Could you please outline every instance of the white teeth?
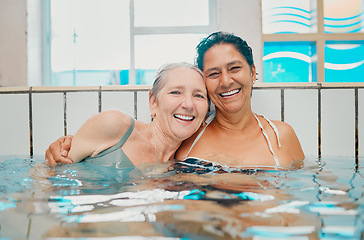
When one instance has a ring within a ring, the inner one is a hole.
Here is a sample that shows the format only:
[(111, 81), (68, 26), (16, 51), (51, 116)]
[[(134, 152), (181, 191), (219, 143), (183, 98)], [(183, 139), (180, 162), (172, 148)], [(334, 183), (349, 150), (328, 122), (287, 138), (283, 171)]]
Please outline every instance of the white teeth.
[(239, 89), (235, 89), (237, 90), (228, 91), (230, 92), (221, 93), (220, 95), (223, 97), (229, 96), (237, 93), (241, 90)]
[(174, 114), (175, 117), (183, 120), (189, 121), (193, 119), (195, 117), (189, 116), (176, 114), (175, 116)]

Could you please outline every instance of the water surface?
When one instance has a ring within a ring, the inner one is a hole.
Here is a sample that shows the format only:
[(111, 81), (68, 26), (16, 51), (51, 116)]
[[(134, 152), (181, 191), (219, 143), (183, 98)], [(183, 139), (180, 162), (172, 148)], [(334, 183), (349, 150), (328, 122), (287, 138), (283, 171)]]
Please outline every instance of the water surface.
[(52, 167), (45, 166), (43, 159), (2, 156), (0, 160), (0, 239), (166, 239), (361, 239), (364, 235), (364, 183), (363, 168), (355, 164), (355, 159), (338, 157), (311, 160), (307, 159), (302, 169), (282, 171), (221, 171), (221, 169), (207, 169), (203, 166), (195, 168), (187, 168), (179, 164), (165, 164), (144, 166), (139, 169), (120, 169), (98, 166), (82, 162), (77, 164)]

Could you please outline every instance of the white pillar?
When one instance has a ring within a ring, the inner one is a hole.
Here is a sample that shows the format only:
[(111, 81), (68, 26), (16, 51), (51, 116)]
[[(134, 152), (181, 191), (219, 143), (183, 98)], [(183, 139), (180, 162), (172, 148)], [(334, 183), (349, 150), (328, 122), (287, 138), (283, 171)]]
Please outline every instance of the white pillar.
[(248, 42), (249, 46), (251, 46), (253, 50), (254, 60), (257, 69), (259, 81), (262, 81), (262, 63), (263, 65), (262, 56), (262, 34), (261, 11), (261, 0), (219, 0), (219, 30), (232, 33), (241, 37)]

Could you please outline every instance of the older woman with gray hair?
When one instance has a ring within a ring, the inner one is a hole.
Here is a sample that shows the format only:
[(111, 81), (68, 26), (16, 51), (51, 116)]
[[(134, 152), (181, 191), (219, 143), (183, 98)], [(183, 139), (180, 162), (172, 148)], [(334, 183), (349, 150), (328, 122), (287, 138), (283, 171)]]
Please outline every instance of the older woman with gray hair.
[[(165, 162), (173, 159), (176, 151), (182, 142), (198, 130), (206, 116), (208, 105), (207, 93), (202, 72), (192, 64), (184, 63), (174, 63), (165, 65), (158, 70), (153, 86), (149, 94), (149, 104), (152, 120), (150, 124), (136, 120), (117, 110), (110, 110), (97, 114), (86, 121), (73, 137), (71, 146), (68, 156), (60, 156), (62, 151), (63, 139), (57, 140), (46, 152), (46, 160), (48, 164), (67, 163), (78, 162), (83, 160), (106, 166), (113, 166), (120, 168), (137, 166), (142, 163)], [(53, 156), (57, 152), (59, 156)]]

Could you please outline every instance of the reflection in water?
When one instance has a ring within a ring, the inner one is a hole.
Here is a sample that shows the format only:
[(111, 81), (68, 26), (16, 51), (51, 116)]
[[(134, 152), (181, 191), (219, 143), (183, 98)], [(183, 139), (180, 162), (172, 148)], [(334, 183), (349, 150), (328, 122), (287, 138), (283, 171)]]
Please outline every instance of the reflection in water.
[(364, 190), (362, 168), (358, 168), (354, 172), (354, 161), (350, 159), (336, 158), (313, 161), (307, 160), (302, 168), (294, 170), (244, 170), (224, 171), (218, 167), (195, 166), (191, 169), (180, 163), (142, 166), (138, 169), (119, 169), (97, 166), (85, 163), (59, 166), (52, 168), (45, 166), (42, 159), (3, 159), (0, 164), (0, 238), (24, 239), (59, 238), (91, 238), (152, 239), (283, 239), (361, 239), (364, 231), (363, 196)]

